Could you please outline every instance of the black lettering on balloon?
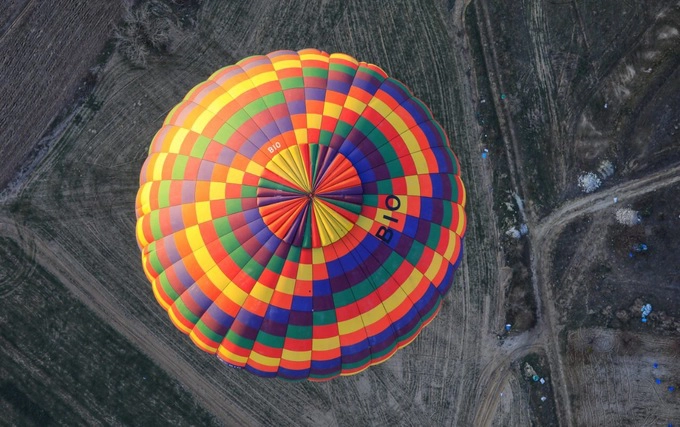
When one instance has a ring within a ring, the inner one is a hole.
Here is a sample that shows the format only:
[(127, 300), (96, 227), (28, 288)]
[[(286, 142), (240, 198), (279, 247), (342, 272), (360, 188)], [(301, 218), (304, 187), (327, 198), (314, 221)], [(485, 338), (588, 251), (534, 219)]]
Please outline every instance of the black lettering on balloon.
[[(380, 226), (376, 233), (375, 232), (376, 237), (380, 238), (383, 242), (388, 243), (390, 242), (394, 234), (393, 230), (386, 226)], [(385, 206), (388, 210), (393, 212), (398, 210), (401, 205), (401, 201), (398, 196), (392, 195), (388, 195), (385, 200)], [(392, 216), (387, 215), (383, 215), (383, 218), (393, 223), (398, 223), (400, 220)]]
[(390, 229), (384, 226), (380, 226), (376, 233), (376, 236), (386, 243), (389, 243), (391, 240), (393, 235), (393, 231)]

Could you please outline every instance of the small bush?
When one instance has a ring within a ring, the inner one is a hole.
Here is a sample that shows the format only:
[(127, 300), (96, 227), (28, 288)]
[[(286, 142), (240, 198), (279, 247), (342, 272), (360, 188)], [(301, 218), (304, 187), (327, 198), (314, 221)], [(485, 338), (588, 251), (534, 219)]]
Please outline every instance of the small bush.
[(146, 67), (148, 55), (153, 54), (173, 53), (179, 29), (175, 16), (170, 6), (158, 0), (151, 0), (134, 8), (128, 7), (124, 17), (123, 24), (114, 30), (114, 36), (119, 52), (134, 65), (140, 67)]

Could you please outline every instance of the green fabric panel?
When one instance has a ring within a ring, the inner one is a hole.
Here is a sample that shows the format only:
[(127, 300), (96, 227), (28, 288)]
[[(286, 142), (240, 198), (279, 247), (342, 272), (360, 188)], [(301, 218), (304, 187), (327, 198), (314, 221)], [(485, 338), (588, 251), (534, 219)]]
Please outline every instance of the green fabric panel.
[(164, 292), (173, 300), (175, 300), (179, 298), (179, 294), (177, 294), (175, 290), (172, 287), (167, 277), (166, 271), (162, 271), (158, 277), (159, 282)]
[(260, 277), (262, 273), (266, 268), (258, 262), (257, 262), (255, 258), (251, 258), (243, 268), (243, 271), (247, 274), (252, 278), (256, 280)]
[(231, 328), (226, 334), (225, 339), (229, 341), (239, 347), (243, 349), (252, 349), (254, 341), (243, 337), (237, 333)]
[(183, 155), (177, 155), (173, 164), (172, 177), (173, 180), (181, 180), (185, 179), (186, 166), (188, 162), (188, 157)]
[(240, 200), (238, 199), (226, 199), (227, 214), (231, 214), (241, 212), (242, 210), (242, 205)]
[(331, 62), (329, 65), (329, 70), (334, 71), (341, 72), (348, 75), (353, 76), (354, 76), (355, 73), (355, 69), (349, 66), (343, 64)]
[(203, 158), (206, 150), (210, 142), (210, 138), (203, 136), (199, 136), (193, 145), (192, 150), (190, 154), (191, 157), (199, 158)]
[(175, 300), (175, 303), (174, 303), (178, 310), (190, 323), (195, 324), (200, 319), (196, 315), (192, 313), (182, 300), (180, 297), (179, 299)]
[(257, 197), (257, 187), (248, 185), (242, 185), (241, 188), (241, 197), (246, 198), (253, 198)]
[(221, 343), (222, 339), (224, 338), (223, 336), (216, 333), (211, 329), (201, 320), (199, 320), (196, 324), (196, 326), (200, 332), (213, 341), (217, 342), (218, 344)]
[(303, 77), (315, 77), (322, 78), (327, 80), (328, 76), (328, 70), (323, 68), (313, 67), (305, 67), (303, 68), (302, 69), (303, 73)]
[(214, 227), (218, 236), (222, 237), (232, 232), (232, 230), (227, 217), (222, 217), (213, 219), (212, 224)]
[(273, 335), (270, 334), (261, 330), (260, 330), (257, 336), (256, 341), (266, 346), (273, 348), (283, 348), (284, 346), (285, 337)]
[(332, 131), (325, 130), (321, 129), (323, 130), (320, 130), (319, 140), (319, 144), (322, 145), (326, 145), (326, 146), (330, 145), (331, 140), (334, 134)]
[(170, 194), (171, 180), (164, 180), (159, 183), (158, 198), (159, 208), (165, 208), (170, 206)]
[(304, 88), (304, 81), (302, 77), (290, 77), (282, 79), (281, 78), (280, 82), (282, 89), (286, 90), (287, 89), (300, 88)]
[(312, 339), (312, 329), (311, 325), (307, 326), (293, 325), (289, 324), (287, 330), (286, 336), (291, 338), (298, 339)]
[(318, 326), (319, 325), (327, 325), (336, 323), (337, 321), (335, 310), (324, 310), (320, 311), (313, 311), (313, 324)]
[(236, 131), (229, 125), (228, 124), (224, 124), (218, 131), (214, 136), (214, 140), (222, 144), (226, 144), (228, 141)]
[(285, 264), (285, 259), (281, 257), (276, 255), (272, 255), (267, 265), (267, 269), (272, 272), (278, 274), (282, 272), (284, 264)]
[(333, 293), (333, 299), (335, 307), (343, 307), (350, 304), (354, 303), (355, 299), (351, 288), (342, 291)]
[(160, 210), (154, 210), (149, 213), (150, 217), (150, 224), (152, 235), (154, 240), (158, 240), (164, 237), (160, 225)]
[(406, 260), (414, 266), (417, 265), (421, 258), (425, 247), (422, 243), (414, 240), (412, 245), (407, 255)]
[(164, 268), (158, 257), (158, 256), (157, 252), (151, 252), (153, 253), (149, 253), (148, 259), (153, 269), (156, 273), (160, 275), (164, 270)]
[(267, 106), (265, 102), (261, 99), (257, 99), (252, 102), (248, 104), (245, 106), (244, 110), (251, 118), (256, 116), (259, 113), (267, 109)]
[(427, 246), (431, 248), (436, 248), (438, 244), (441, 239), (441, 227), (440, 227), (435, 224), (433, 224), (430, 228), (430, 232), (428, 237), (427, 240)]

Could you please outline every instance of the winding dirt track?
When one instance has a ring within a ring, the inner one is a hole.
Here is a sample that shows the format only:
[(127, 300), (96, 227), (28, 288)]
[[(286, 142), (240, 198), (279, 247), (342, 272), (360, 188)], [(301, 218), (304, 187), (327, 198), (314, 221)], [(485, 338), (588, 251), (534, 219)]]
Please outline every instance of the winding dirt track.
[[(484, 366), (475, 387), (480, 397), (474, 413), (473, 426), (492, 426), (501, 398), (500, 392), (515, 374), (509, 369), (510, 365), (530, 353), (542, 351), (547, 355), (551, 370), (558, 418), (563, 425), (575, 425), (558, 341), (559, 329), (552, 291), (554, 284), (550, 283), (551, 253), (557, 238), (565, 226), (579, 216), (607, 209), (614, 204), (613, 197), (625, 200), (680, 182), (680, 165), (672, 165), (666, 168), (639, 179), (629, 181), (568, 202), (555, 210), (548, 216), (539, 220), (530, 212), (520, 212), (530, 229), (532, 284), (537, 301), (537, 324), (533, 329), (506, 340), (502, 346), (495, 345), (495, 334), (486, 334), (484, 346), (488, 352), (484, 358), (487, 362)], [(520, 155), (510, 113), (507, 107), (498, 101), (503, 90), (499, 70), (498, 60), (486, 0), (479, 0), (478, 4), (482, 12), (477, 23), (484, 42), (484, 50), (494, 102), (510, 165), (512, 185), (517, 194), (527, 194)], [(533, 0), (530, 4), (531, 16), (530, 23), (535, 61), (540, 83), (544, 90), (550, 129), (554, 141), (562, 141), (553, 89), (554, 79), (547, 56), (545, 37), (547, 33), (541, 2)], [(561, 168), (558, 172), (562, 185), (566, 179), (565, 165), (561, 162)], [(497, 293), (503, 295), (504, 282), (499, 279)]]

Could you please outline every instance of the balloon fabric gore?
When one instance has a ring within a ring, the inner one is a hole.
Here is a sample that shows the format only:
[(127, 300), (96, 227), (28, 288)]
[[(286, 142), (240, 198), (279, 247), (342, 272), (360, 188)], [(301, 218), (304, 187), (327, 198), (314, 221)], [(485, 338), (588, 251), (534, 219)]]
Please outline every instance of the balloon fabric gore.
[(376, 66), (358, 61), (348, 55), (310, 50), (283, 51), (248, 58), (218, 71), (196, 87), (170, 112), (152, 142), (142, 170), (136, 204), (136, 236), (142, 252), (143, 267), (159, 303), (167, 311), (173, 323), (200, 347), (228, 364), (265, 377), (322, 380), (356, 373), (383, 361), (412, 341), (435, 316), (461, 259), (466, 220), (466, 197), (457, 159), (449, 147), (447, 137), (426, 106), (403, 85)]

